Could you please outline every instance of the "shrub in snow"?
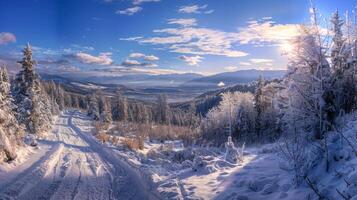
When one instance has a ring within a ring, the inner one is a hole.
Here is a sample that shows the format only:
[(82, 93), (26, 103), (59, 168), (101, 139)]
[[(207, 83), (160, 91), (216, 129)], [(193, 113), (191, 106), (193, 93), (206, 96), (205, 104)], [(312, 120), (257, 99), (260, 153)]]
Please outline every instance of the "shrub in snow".
[(212, 165), (207, 165), (203, 170), (204, 173), (209, 174), (217, 171), (217, 169)]
[(265, 193), (268, 194), (269, 194), (270, 191), (274, 190), (276, 186), (273, 186), (277, 184), (272, 182), (274, 181), (268, 179), (264, 179), (262, 180), (251, 180), (248, 185), (249, 189), (250, 189), (255, 192), (258, 192), (264, 190), (262, 189), (266, 189)]
[(179, 200), (184, 199), (180, 191), (180, 187), (178, 182), (177, 179), (170, 179), (172, 180), (168, 180), (158, 186), (158, 189), (157, 189), (161, 196), (165, 199), (172, 199)]
[(264, 184), (263, 186), (260, 182), (254, 181), (250, 181), (248, 185), (248, 188), (253, 191), (256, 192), (258, 192), (262, 190), (264, 186)]
[(195, 155), (192, 149), (190, 148), (186, 149), (185, 149), (181, 151), (172, 151), (170, 152), (171, 156), (170, 157), (172, 161), (181, 163), (182, 162), (186, 160), (193, 160), (193, 159)]
[(218, 170), (213, 166), (212, 162), (209, 161), (212, 160), (210, 157), (198, 156), (196, 156), (193, 161), (193, 164), (192, 169), (195, 171), (199, 171), (207, 174), (212, 173), (216, 171)]
[(264, 187), (263, 194), (268, 195), (266, 194), (270, 194), (278, 190), (279, 189), (279, 185), (275, 183), (270, 183), (272, 184), (268, 184)]
[(37, 141), (36, 136), (31, 134), (32, 135), (28, 135), (24, 138), (26, 139), (24, 140), (26, 144), (32, 146), (36, 146), (38, 145)]
[(229, 135), (228, 140), (225, 144), (226, 150), (225, 156), (225, 160), (231, 163), (237, 163), (238, 161), (242, 161), (242, 159), (243, 155), (239, 155), (244, 152), (239, 152), (237, 148), (235, 147), (233, 142), (232, 141), (232, 137), (230, 136)]
[(189, 160), (186, 160), (182, 162), (181, 165), (183, 169), (190, 168), (194, 167), (193, 166), (193, 162)]

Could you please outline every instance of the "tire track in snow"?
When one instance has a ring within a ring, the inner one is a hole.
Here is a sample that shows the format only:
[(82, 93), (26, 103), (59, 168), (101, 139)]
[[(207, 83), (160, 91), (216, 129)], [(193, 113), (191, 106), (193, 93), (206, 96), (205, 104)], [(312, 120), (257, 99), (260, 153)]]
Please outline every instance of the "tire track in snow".
[(11, 199), (16, 198), (28, 190), (34, 185), (40, 181), (44, 176), (48, 167), (53, 160), (58, 159), (59, 154), (63, 151), (63, 145), (61, 144), (57, 144), (47, 153), (40, 160), (35, 163), (29, 168), (12, 180), (10, 184), (2, 187), (0, 191), (0, 199)]
[(101, 199), (157, 199), (156, 194), (149, 190), (145, 181), (141, 180), (140, 175), (119, 157), (110, 149), (96, 141), (92, 136), (81, 131), (82, 130), (73, 124), (72, 119), (81, 120), (82, 123), (90, 124), (90, 121), (86, 121), (83, 116), (73, 116), (72, 112), (68, 112), (58, 117), (51, 133), (49, 134), (46, 142), (54, 146), (47, 153), (31, 166), (17, 176), (8, 184), (0, 188), (0, 199)]

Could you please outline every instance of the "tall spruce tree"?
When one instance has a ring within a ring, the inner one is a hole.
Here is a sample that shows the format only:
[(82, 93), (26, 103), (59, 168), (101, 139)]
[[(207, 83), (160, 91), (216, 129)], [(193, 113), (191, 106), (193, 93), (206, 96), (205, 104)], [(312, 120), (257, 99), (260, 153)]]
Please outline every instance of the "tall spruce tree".
[(39, 135), (43, 134), (51, 128), (52, 118), (51, 107), (51, 103), (48, 97), (42, 88), (39, 78), (34, 69), (36, 62), (32, 58), (32, 51), (29, 44), (24, 48), (23, 52), (24, 58), (18, 63), (22, 64), (22, 69), (17, 75), (14, 81), (13, 90), (14, 101), (17, 107), (17, 118), (20, 123), (24, 124), (28, 133)]
[(343, 60), (344, 57), (342, 56), (344, 44), (344, 40), (342, 31), (342, 27), (344, 23), (343, 20), (340, 19), (340, 16), (338, 11), (336, 11), (333, 15), (331, 19), (332, 27), (332, 33), (333, 35), (332, 39), (333, 45), (331, 51), (331, 66), (334, 71), (341, 70), (342, 65), (344, 61)]
[(88, 108), (88, 116), (92, 117), (95, 120), (99, 120), (100, 118), (99, 110), (98, 105), (97, 95), (94, 93), (89, 97)]
[(254, 108), (256, 112), (255, 127), (257, 138), (260, 139), (261, 137), (261, 133), (263, 126), (262, 121), (264, 109), (263, 100), (263, 94), (264, 80), (262, 76), (259, 76), (257, 88), (254, 95)]

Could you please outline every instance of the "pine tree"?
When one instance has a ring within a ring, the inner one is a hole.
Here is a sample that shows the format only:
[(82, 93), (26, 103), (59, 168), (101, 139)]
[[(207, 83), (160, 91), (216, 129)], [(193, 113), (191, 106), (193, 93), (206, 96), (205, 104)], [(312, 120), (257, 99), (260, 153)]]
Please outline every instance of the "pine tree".
[(16, 150), (18, 146), (22, 144), (23, 138), (23, 127), (19, 125), (17, 120), (13, 111), (14, 105), (13, 105), (11, 96), (9, 95), (10, 89), (9, 79), (6, 68), (2, 67), (0, 70), (0, 162), (3, 160), (9, 161), (16, 158)]
[(334, 71), (341, 70), (343, 69), (341, 69), (343, 62), (343, 58), (342, 54), (343, 52), (344, 42), (342, 30), (342, 27), (344, 23), (343, 20), (340, 19), (340, 16), (338, 11), (336, 11), (333, 15), (331, 21), (333, 28), (332, 27), (333, 36), (332, 40), (333, 44), (331, 51), (331, 62), (332, 62), (331, 66)]
[(258, 141), (261, 137), (261, 133), (263, 126), (262, 122), (263, 120), (264, 105), (263, 94), (264, 80), (262, 76), (259, 76), (257, 87), (257, 88), (254, 95), (254, 107), (256, 112), (255, 127)]
[(56, 84), (56, 88), (55, 86), (56, 92), (56, 102), (58, 105), (60, 110), (64, 110), (65, 106), (64, 97), (65, 99), (64, 91), (60, 84)]
[(101, 114), (100, 113), (100, 118), (101, 122), (108, 124), (110, 124), (112, 121), (112, 117), (111, 110), (109, 102), (105, 97), (103, 100), (103, 110)]
[(30, 45), (28, 44), (23, 51), (24, 57), (19, 63), (22, 64), (22, 70), (18, 73), (14, 82), (13, 90), (14, 98), (15, 103), (17, 107), (17, 118), (20, 123), (25, 125), (27, 132), (33, 134), (41, 135), (47, 131), (51, 128), (52, 119), (51, 108), (51, 103), (48, 98), (41, 85), (39, 78), (34, 69), (36, 62), (32, 58), (32, 51)]
[(99, 120), (100, 118), (99, 110), (98, 105), (97, 97), (95, 93), (94, 93), (89, 97), (88, 110), (88, 116), (92, 117), (95, 120)]
[(162, 95), (158, 95), (156, 111), (157, 112), (156, 117), (156, 121), (159, 123), (166, 124), (170, 123), (170, 115), (169, 117), (170, 112), (170, 108), (167, 102), (167, 99), (165, 95), (161, 94)]
[(112, 103), (112, 116), (113, 120), (118, 121), (127, 121), (128, 117), (128, 105), (127, 100), (125, 97), (124, 98), (120, 92), (117, 92), (116, 96), (113, 98)]

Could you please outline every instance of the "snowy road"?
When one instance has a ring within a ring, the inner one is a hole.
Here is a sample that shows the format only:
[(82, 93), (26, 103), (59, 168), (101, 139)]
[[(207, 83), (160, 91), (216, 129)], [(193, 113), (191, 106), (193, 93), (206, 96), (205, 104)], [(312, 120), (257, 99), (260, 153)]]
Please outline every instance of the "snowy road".
[(91, 135), (85, 132), (90, 131), (90, 121), (83, 115), (78, 112), (70, 112), (68, 111), (58, 117), (52, 131), (45, 140), (40, 142), (40, 150), (38, 150), (41, 154), (36, 161), (32, 160), (32, 156), (21, 164), (8, 171), (6, 177), (0, 178), (0, 199), (104, 199), (157, 199), (156, 192), (152, 191), (151, 184), (145, 181), (136, 170), (132, 169), (128, 164), (123, 161), (109, 148), (97, 142)]

